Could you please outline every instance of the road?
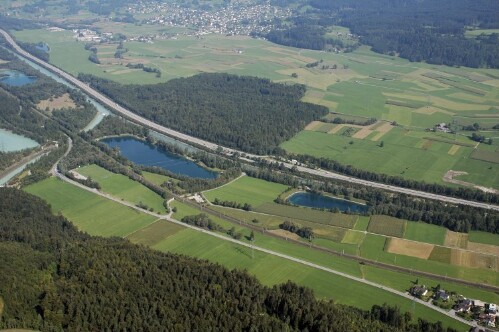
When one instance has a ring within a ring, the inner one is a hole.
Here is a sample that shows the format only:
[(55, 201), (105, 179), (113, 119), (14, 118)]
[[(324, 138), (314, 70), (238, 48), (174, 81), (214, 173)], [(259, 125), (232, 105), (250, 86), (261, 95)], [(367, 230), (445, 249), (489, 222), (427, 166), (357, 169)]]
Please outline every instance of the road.
[[(0, 34), (2, 34), (8, 43), (21, 55), (51, 71), (79, 88), (93, 98), (105, 105), (110, 109), (134, 122), (166, 135), (176, 138), (189, 143), (204, 147), (211, 150), (215, 150), (220, 147), (219, 145), (179, 132), (155, 123), (136, 114), (119, 105), (114, 101), (105, 96), (71, 75), (56, 67), (34, 56), (20, 48), (19, 46), (6, 31), (0, 29)], [(324, 170), (312, 169), (301, 166), (297, 166), (300, 172), (306, 173), (331, 179), (335, 179), (367, 186), (390, 191), (397, 192), (419, 197), (432, 199), (450, 203), (465, 205), (499, 211), (499, 206), (495, 205), (456, 198), (410, 189), (364, 180)], [(230, 154), (236, 153), (243, 154), (250, 158), (261, 158), (263, 157), (228, 148), (222, 147), (225, 153)], [(291, 168), (296, 166), (290, 163), (283, 163), (286, 167)]]

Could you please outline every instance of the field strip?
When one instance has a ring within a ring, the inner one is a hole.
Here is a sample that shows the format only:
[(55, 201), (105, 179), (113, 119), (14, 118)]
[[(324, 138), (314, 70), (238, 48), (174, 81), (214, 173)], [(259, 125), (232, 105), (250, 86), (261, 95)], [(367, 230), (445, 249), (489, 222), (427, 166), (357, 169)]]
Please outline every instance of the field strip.
[(123, 236), (123, 238), (127, 238), (131, 235), (148, 227), (149, 227), (154, 224), (163, 219), (161, 218), (156, 219), (154, 222), (153, 222), (131, 232), (130, 233)]
[(58, 178), (64, 181), (88, 191), (114, 201), (120, 204), (127, 206), (144, 213), (158, 217), (158, 219), (163, 219), (178, 225), (198, 231), (208, 235), (252, 249), (278, 257), (330, 273), (380, 289), (413, 301), (432, 309), (460, 322), (469, 326), (476, 326), (476, 323), (471, 322), (454, 315), (451, 311), (447, 311), (441, 308), (435, 306), (430, 303), (423, 301), (408, 294), (365, 279), (360, 278), (335, 270), (313, 263), (284, 254), (250, 244), (219, 234), (187, 224), (181, 222), (172, 218), (167, 215), (160, 215), (140, 208), (130, 203), (119, 200), (111, 196), (101, 192), (95, 189), (89, 188), (77, 182), (71, 180), (60, 173), (56, 173)]

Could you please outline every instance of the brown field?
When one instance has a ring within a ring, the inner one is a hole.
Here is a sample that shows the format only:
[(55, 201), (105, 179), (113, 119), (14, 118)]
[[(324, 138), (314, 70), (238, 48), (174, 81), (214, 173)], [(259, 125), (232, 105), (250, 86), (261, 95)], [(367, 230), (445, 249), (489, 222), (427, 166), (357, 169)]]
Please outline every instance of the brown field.
[(37, 109), (44, 110), (48, 107), (50, 111), (63, 109), (64, 108), (76, 108), (76, 105), (68, 93), (66, 93), (58, 97), (40, 101), (37, 105)]
[(312, 122), (308, 124), (305, 128), (305, 130), (314, 131), (314, 130), (322, 125), (322, 122), (318, 121), (312, 121)]
[(454, 155), (460, 148), (460, 146), (458, 145), (452, 145), (449, 150), (448, 153), (450, 155)]
[(370, 135), (373, 131), (367, 127), (365, 127), (355, 133), (352, 137), (355, 138), (359, 139), (363, 139)]
[(461, 266), (473, 268), (490, 269), (499, 272), (499, 257), (491, 255), (475, 253), (458, 249), (451, 249), (451, 257), (450, 264)]
[(468, 240), (468, 234), (464, 233), (455, 232), (448, 230), (447, 230), (445, 238), (444, 245), (447, 246), (462, 248), (464, 249), (467, 248)]
[(390, 253), (399, 254), (419, 258), (424, 259), (428, 259), (430, 255), (434, 248), (434, 245), (425, 243), (396, 238), (390, 238), (387, 246), (386, 251)]
[(488, 253), (499, 257), (499, 246), (492, 245), (488, 244), (484, 244), (472, 242), (468, 242), (468, 244), (467, 249), (470, 250), (479, 252), (484, 253)]
[(342, 124), (338, 124), (337, 126), (333, 128), (329, 131), (327, 132), (330, 134), (334, 134), (338, 132), (347, 125)]
[(287, 238), (295, 240), (300, 240), (300, 238), (297, 234), (281, 229), (277, 229), (275, 230), (269, 230), (268, 232)]

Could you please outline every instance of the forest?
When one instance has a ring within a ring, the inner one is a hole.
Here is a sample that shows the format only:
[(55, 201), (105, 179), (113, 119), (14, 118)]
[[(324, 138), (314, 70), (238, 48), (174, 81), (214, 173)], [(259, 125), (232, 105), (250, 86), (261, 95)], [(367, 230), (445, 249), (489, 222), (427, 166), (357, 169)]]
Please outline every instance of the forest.
[(332, 331), (454, 331), (442, 327), (441, 323), (429, 323), (423, 320), (412, 322), (410, 313), (402, 313), (399, 309), (384, 305), (375, 306), (368, 312), (331, 302), (317, 300), (311, 290), (289, 283), (268, 288), (243, 271), (230, 271), (219, 265), (179, 255), (163, 253), (130, 243), (125, 239), (93, 237), (79, 231), (63, 217), (52, 215), (49, 206), (40, 199), (13, 188), (0, 188), (0, 300), (4, 305), (0, 312), (0, 328), (26, 328), (46, 331), (155, 330), (281, 331), (285, 330)]
[(90, 75), (80, 74), (79, 79), (86, 82), (133, 112), (159, 124), (227, 147), (235, 148), (248, 152), (259, 154), (271, 153), (280, 143), (289, 139), (311, 122), (327, 114), (328, 108), (299, 101), (305, 93), (304, 85), (286, 85), (273, 83), (266, 79), (225, 74), (210, 74), (206, 73), (187, 78), (174, 79), (167, 82), (151, 85), (123, 85)]
[(353, 34), (360, 36), (361, 43), (369, 45), (376, 52), (393, 55), (398, 55), (411, 61), (424, 61), (428, 63), (456, 66), (499, 68), (499, 47), (496, 36), (469, 39), (464, 36), (465, 29), (469, 27), (483, 29), (499, 28), (499, 21), (496, 16), (499, 11), (499, 2), (492, 0), (469, 1), (468, 0), (366, 0), (361, 2), (352, 0), (310, 0), (305, 2), (311, 6), (291, 19), (291, 26), (288, 22), (266, 36), (273, 42), (291, 46), (314, 49), (323, 49), (326, 44), (325, 30), (328, 26), (337, 25), (348, 27)]

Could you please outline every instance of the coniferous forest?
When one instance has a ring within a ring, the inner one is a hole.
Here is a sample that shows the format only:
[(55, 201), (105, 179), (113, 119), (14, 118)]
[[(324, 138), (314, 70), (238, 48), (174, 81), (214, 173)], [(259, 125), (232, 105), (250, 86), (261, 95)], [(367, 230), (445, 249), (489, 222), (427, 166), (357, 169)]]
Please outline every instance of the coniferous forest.
[(307, 330), (314, 331), (446, 331), (440, 324), (423, 321), (411, 322), (411, 315), (385, 305), (374, 306), (369, 312), (316, 299), (311, 291), (289, 282), (272, 288), (265, 287), (245, 272), (228, 270), (222, 266), (178, 255), (161, 253), (142, 246), (134, 245), (123, 239), (93, 237), (80, 232), (63, 217), (51, 215), (49, 206), (40, 199), (18, 190), (9, 188), (0, 188), (0, 291), (0, 328), (27, 328), (45, 331), (161, 330), (236, 331), (240, 330), (263, 331)]
[[(352, 33), (360, 37), (361, 43), (371, 46), (374, 51), (385, 54), (398, 55), (411, 61), (422, 61), (438, 65), (499, 68), (499, 51), (498, 34), (484, 35), (479, 38), (465, 38), (465, 31), (470, 28), (489, 29), (499, 29), (499, 2), (492, 0), (369, 0), (362, 1), (347, 0), (310, 0), (304, 2), (310, 5), (306, 10), (292, 18), (291, 22), (282, 22), (282, 26), (266, 35), (270, 41), (290, 46), (313, 49), (324, 49), (328, 42), (325, 31), (328, 26), (337, 25), (348, 27)], [(302, 0), (292, 0), (286, 1), (274, 0), (273, 2), (282, 5), (293, 3), (303, 4)]]
[(309, 123), (328, 113), (328, 109), (322, 106), (306, 103), (300, 101), (306, 91), (303, 85), (287, 85), (273, 83), (266, 79), (225, 74), (200, 74), (192, 77), (175, 79), (167, 82), (153, 85), (123, 85), (90, 75), (79, 74), (79, 78), (134, 112), (162, 125), (228, 147), (232, 147), (248, 152), (260, 154), (271, 153), (282, 142), (289, 139), (301, 130)]

